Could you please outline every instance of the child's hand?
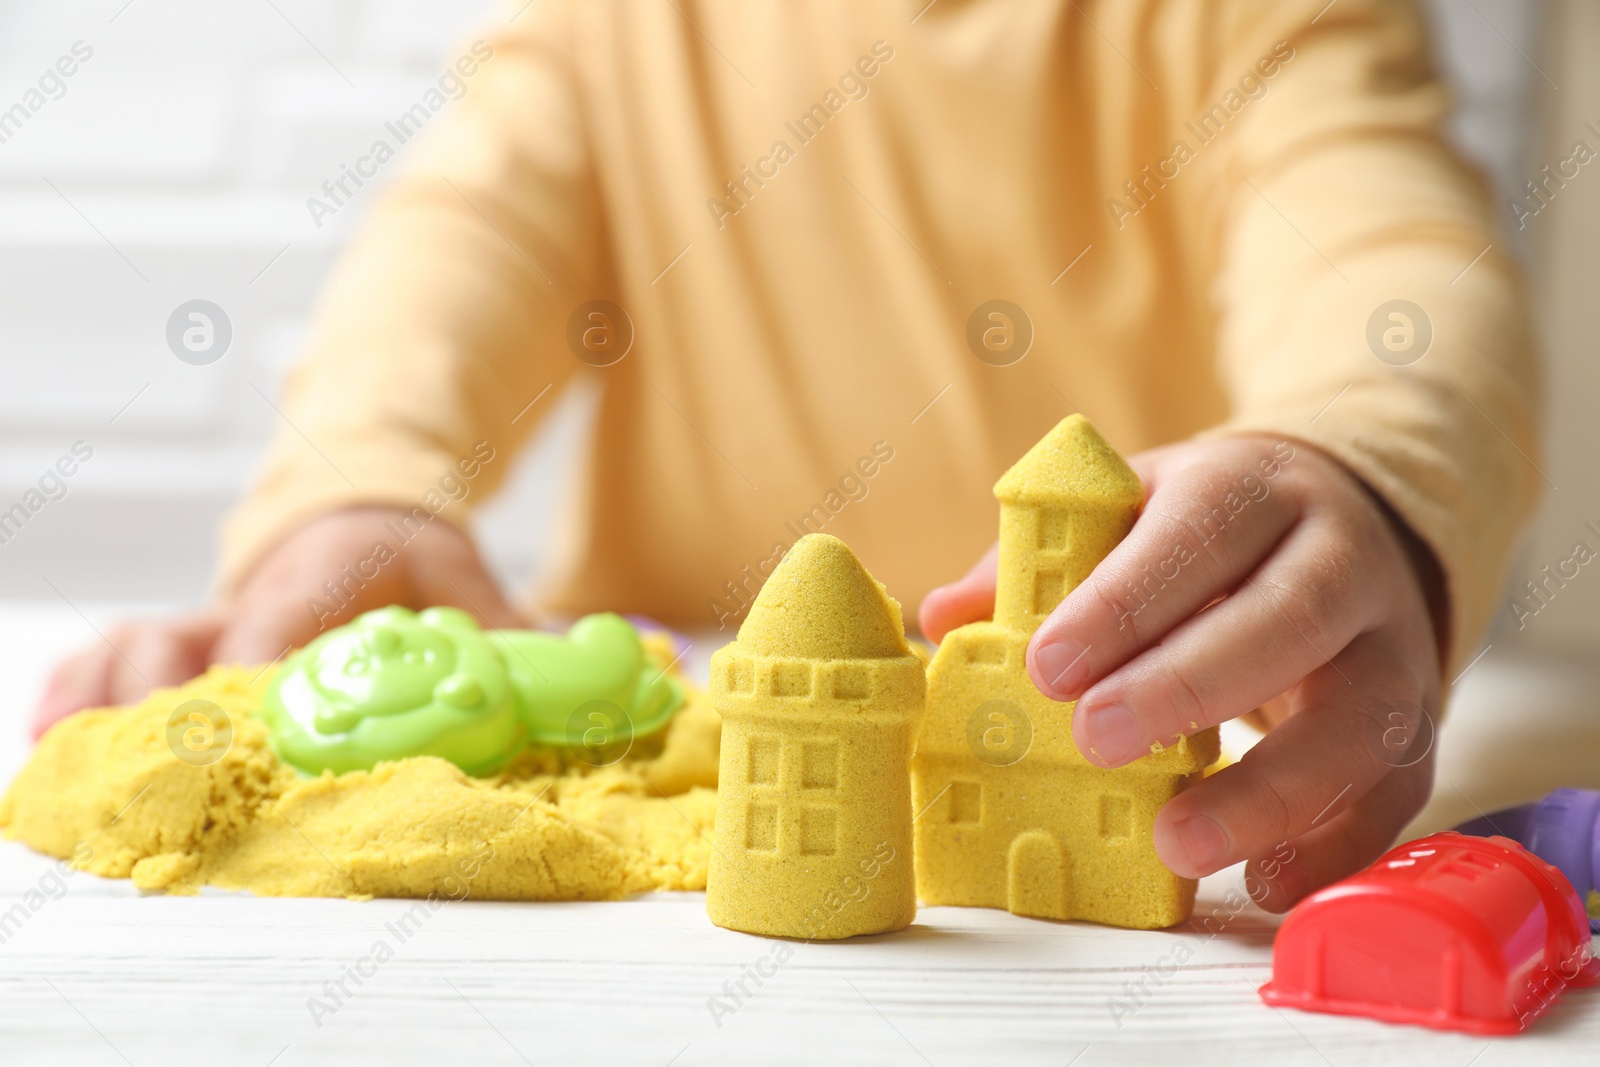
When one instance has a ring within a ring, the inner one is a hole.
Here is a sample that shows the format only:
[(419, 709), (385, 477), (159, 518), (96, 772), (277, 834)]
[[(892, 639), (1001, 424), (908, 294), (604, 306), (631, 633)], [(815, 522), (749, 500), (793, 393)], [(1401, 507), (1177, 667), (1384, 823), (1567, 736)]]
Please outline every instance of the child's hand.
[[(82, 708), (132, 703), (156, 687), (176, 685), (199, 674), (211, 663), (263, 664), (370, 609), (394, 603), (417, 608), (444, 604), (466, 609), (494, 628), (526, 625), (504, 599), (467, 536), (445, 520), (432, 520), (403, 545), (393, 529), (400, 529), (403, 515), (417, 531), (416, 519), (394, 508), (360, 508), (324, 514), (296, 530), (260, 561), (229, 603), (172, 620), (140, 621), (122, 625), (57, 666), (35, 710), (33, 730), (35, 738), (56, 721)], [(375, 560), (374, 546), (380, 541), (394, 550), (385, 563)], [(329, 581), (339, 588), (342, 603), (323, 585)]]
[[(1440, 661), (1428, 596), (1438, 582), (1431, 557), (1344, 466), (1306, 444), (1245, 437), (1176, 445), (1143, 454), (1131, 461), (1152, 485), (1145, 508), (1133, 531), (1041, 625), (1028, 647), (1028, 672), (1040, 691), (1058, 700), (1078, 699), (1072, 731), (1080, 750), (1102, 767), (1122, 766), (1175, 737), (1261, 709), (1273, 730), (1236, 765), (1200, 782), (1166, 805), (1155, 824), (1155, 847), (1164, 864), (1181, 876), (1200, 877), (1247, 858), (1252, 896), (1271, 910), (1282, 910), (1313, 889), (1360, 869), (1381, 854), (1426, 801), (1433, 781), (1432, 730), (1440, 696)], [(930, 593), (919, 612), (923, 630), (932, 639), (992, 613), (996, 566), (993, 548), (964, 579)]]

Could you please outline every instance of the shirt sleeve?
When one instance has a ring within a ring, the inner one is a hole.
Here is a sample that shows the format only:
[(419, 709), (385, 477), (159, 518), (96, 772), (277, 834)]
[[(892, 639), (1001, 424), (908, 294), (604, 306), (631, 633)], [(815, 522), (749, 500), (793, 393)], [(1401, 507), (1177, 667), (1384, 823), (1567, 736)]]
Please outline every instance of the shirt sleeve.
[[(1448, 148), (1440, 128), (1449, 98), (1430, 66), (1424, 25), (1414, 5), (1347, 0), (1325, 7), (1316, 3), (1241, 6), (1229, 61), (1220, 66), (1210, 94), (1227, 108), (1240, 71), (1255, 68), (1266, 95), (1243, 99), (1239, 125), (1218, 136), (1214, 154), (1198, 149), (1205, 225), (1214, 228), (1219, 369), (1232, 400), (1232, 415), (1214, 434), (1261, 433), (1308, 442), (1335, 456), (1386, 501), (1436, 555), (1448, 586), (1448, 632), (1441, 635), (1448, 677), (1472, 653), (1493, 611), (1515, 538), (1536, 502), (1543, 479), (1537, 445), (1538, 368), (1518, 269), (1492, 222), (1487, 182)], [(1275, 77), (1260, 76), (1259, 59), (1277, 55)]]
[[(316, 514), (355, 504), (397, 505), (463, 522), (469, 504), (491, 492), (578, 362), (565, 345), (565, 319), (575, 305), (596, 295), (598, 210), (573, 78), (562, 62), (562, 26), (538, 4), (509, 29), (461, 47), (450, 59), (449, 72), (405, 115), (385, 126), (357, 169), (403, 168), (391, 186), (366, 192), (372, 210), (325, 285), (307, 345), (276, 406), (280, 426), (258, 478), (224, 526), (219, 586), (224, 593), (236, 586), (267, 548)], [(361, 210), (361, 193), (347, 180), (349, 200), (319, 197), (324, 209)], [(380, 144), (401, 155), (392, 165), (381, 157)]]

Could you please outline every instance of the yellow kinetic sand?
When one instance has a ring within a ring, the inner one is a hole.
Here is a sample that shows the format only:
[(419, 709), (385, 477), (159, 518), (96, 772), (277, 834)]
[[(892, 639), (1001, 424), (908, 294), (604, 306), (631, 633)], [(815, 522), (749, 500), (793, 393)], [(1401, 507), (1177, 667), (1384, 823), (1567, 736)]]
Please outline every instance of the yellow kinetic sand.
[[(659, 737), (606, 768), (587, 767), (555, 749), (529, 749), (495, 778), (472, 778), (444, 759), (424, 755), (379, 763), (374, 770), (305, 778), (278, 760), (268, 742), (268, 730), (256, 715), (269, 679), (254, 669), (218, 668), (180, 688), (158, 691), (137, 706), (81, 713), (51, 728), (0, 804), (0, 823), (8, 836), (106, 877), (130, 877), (139, 888), (184, 893), (212, 885), (267, 895), (532, 900), (598, 900), (654, 889), (700, 889), (705, 884), (715, 803), (718, 721), (703, 693), (688, 692), (688, 703)], [(167, 726), (174, 708), (190, 700), (209, 701), (228, 715), (233, 739), (219, 759), (201, 765), (177, 757)]]
[(724, 725), (713, 853), (707, 889), (707, 914), (718, 925), (751, 933), (809, 939), (831, 939), (903, 929), (915, 916), (908, 765), (912, 736), (924, 699), (924, 663), (906, 643), (900, 609), (838, 538), (817, 534), (800, 538), (765, 583), (735, 641), (712, 656), (711, 693)]
[(1100, 769), (1083, 758), (1071, 737), (1071, 703), (1057, 703), (1039, 693), (1027, 676), (1023, 654), (1034, 631), (1056, 606), (1131, 529), (1143, 497), (1140, 479), (1086, 419), (1074, 414), (1059, 424), (999, 480), (994, 491), (1002, 506), (995, 620), (963, 626), (945, 637), (928, 670), (928, 705), (912, 765), (918, 894), (925, 903), (1005, 908), (1020, 915), (1057, 919), (1083, 919), (1130, 928), (1163, 928), (1189, 917), (1196, 883), (1168, 872), (1153, 851), (1152, 827), (1159, 808), (1199, 776), (1218, 755), (1217, 730), (1206, 730), (1119, 769)]

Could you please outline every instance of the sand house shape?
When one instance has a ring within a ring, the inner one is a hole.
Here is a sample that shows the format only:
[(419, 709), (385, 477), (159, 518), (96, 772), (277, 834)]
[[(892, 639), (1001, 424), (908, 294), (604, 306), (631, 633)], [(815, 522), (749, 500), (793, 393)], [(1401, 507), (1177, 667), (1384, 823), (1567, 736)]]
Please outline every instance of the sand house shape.
[(924, 697), (925, 665), (907, 644), (899, 606), (838, 538), (817, 533), (798, 540), (765, 583), (733, 643), (713, 654), (710, 692), (723, 721), (715, 834), (707, 890), (707, 913), (717, 925), (752, 933), (810, 939), (831, 939), (903, 929), (916, 915), (908, 760)]
[(1129, 928), (1160, 928), (1182, 921), (1192, 912), (1195, 883), (1169, 872), (1156, 857), (1151, 832), (1159, 808), (1199, 776), (1219, 752), (1216, 729), (1203, 731), (1119, 769), (1101, 769), (1083, 758), (1071, 736), (1072, 704), (1055, 702), (1039, 693), (1025, 672), (1024, 650), (1037, 627), (1131, 529), (1143, 496), (1140, 478), (1085, 418), (1075, 414), (1062, 421), (1013, 466), (994, 486), (1001, 510), (995, 619), (961, 627), (945, 637), (928, 670), (927, 708), (912, 765), (918, 893), (924, 903), (995, 907), (1030, 917), (1089, 920)]

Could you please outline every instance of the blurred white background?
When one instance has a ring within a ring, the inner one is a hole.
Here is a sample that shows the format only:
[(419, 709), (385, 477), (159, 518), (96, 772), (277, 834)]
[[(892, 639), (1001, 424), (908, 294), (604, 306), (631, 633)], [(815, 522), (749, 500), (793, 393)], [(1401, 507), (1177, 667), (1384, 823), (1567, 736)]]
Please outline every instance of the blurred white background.
[[(67, 482), (67, 495), (46, 505), (0, 547), (0, 599), (60, 601), (50, 585), (75, 602), (192, 602), (205, 596), (214, 562), (217, 523), (248, 479), (279, 417), (268, 402), (300, 342), (317, 287), (375, 186), (317, 229), (305, 204), (433, 82), (478, 21), (516, 13), (481, 0), (146, 0), (73, 3), (7, 2), (0, 6), (0, 117), (78, 42), (93, 54), (26, 120), (0, 118), (0, 422), (0, 511), (14, 503), (77, 440), (94, 454)], [(580, 436), (582, 405), (568, 403), (484, 523), (492, 559), (509, 581), (524, 581), (544, 539), (543, 507)], [(194, 366), (176, 360), (165, 342), (166, 319), (179, 304), (198, 297), (220, 304), (233, 324), (232, 346), (215, 364)]]
[[(0, 127), (0, 480), (0, 510), (10, 506), (78, 439), (95, 449), (67, 489), (0, 547), (0, 598), (16, 601), (148, 604), (196, 601), (208, 587), (218, 521), (245, 483), (278, 417), (268, 400), (297, 348), (320, 280), (371, 195), (372, 186), (318, 230), (305, 203), (433, 81), (478, 20), (508, 18), (524, 0), (497, 10), (484, 0), (109, 0), (83, 3), (7, 0), (0, 8), (0, 109), (10, 108), (79, 40), (94, 51), (54, 98), (11, 129)], [(1600, 519), (1588, 331), (1587, 267), (1551, 266), (1552, 247), (1596, 232), (1597, 178), (1567, 193), (1518, 233), (1505, 200), (1580, 135), (1599, 145), (1581, 126), (1583, 86), (1556, 87), (1553, 70), (1579, 72), (1582, 62), (1561, 67), (1560, 42), (1588, 34), (1583, 0), (1435, 0), (1440, 60), (1458, 85), (1457, 139), (1495, 177), (1508, 242), (1530, 257), (1554, 358), (1551, 450), (1544, 469), (1558, 485), (1514, 575), (1517, 584), (1568, 554), (1586, 519)], [(547, 508), (581, 444), (586, 404), (571, 397), (520, 464), (514, 483), (481, 517), (488, 556), (508, 583), (524, 584), (542, 549)], [(1501, 623), (1495, 642), (1567, 650), (1594, 645), (1600, 578), (1585, 573), (1521, 633)], [(219, 303), (233, 323), (232, 348), (210, 366), (187, 366), (166, 348), (165, 322), (179, 304), (199, 297)]]

